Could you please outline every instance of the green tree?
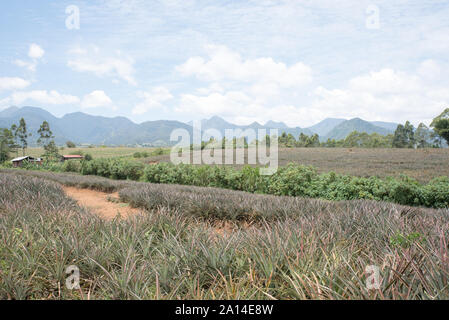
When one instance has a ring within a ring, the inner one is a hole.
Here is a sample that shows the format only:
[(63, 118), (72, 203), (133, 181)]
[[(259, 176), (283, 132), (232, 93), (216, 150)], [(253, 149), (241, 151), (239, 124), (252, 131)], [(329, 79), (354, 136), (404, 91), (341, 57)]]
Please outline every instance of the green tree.
[(308, 142), (308, 138), (309, 140), (308, 136), (303, 133), (300, 133), (299, 137), (298, 138), (297, 146), (300, 147), (306, 147), (306, 146)]
[(399, 124), (394, 134), (393, 140), (392, 142), (392, 146), (396, 148), (413, 148), (415, 144), (414, 132), (414, 128), (412, 124), (408, 121), (403, 125)]
[(75, 148), (76, 147), (75, 143), (71, 141), (67, 141), (66, 144), (67, 147), (70, 148)]
[(430, 146), (429, 140), (431, 139), (431, 134), (429, 129), (425, 124), (421, 123), (420, 123), (416, 130), (415, 134), (415, 138), (417, 145), (418, 148), (426, 148)]
[(39, 137), (37, 141), (38, 144), (44, 148), (45, 152), (43, 156), (49, 161), (53, 161), (54, 159), (59, 157), (59, 151), (54, 141), (54, 137), (49, 125), (47, 121), (43, 121), (43, 122), (38, 131)]
[(441, 148), (442, 146), (442, 137), (438, 135), (435, 131), (431, 131), (430, 138), (431, 136), (431, 144), (432, 148)]
[(8, 129), (4, 128), (0, 129), (0, 163), (9, 159), (9, 154), (13, 152), (15, 152), (15, 146), (14, 135), (12, 131)]
[(296, 144), (296, 140), (292, 134), (290, 132), (287, 136), (286, 147), (291, 148), (293, 148)]
[(17, 131), (17, 125), (15, 124), (13, 124), (10, 130), (13, 136), (13, 147), (11, 151), (12, 152), (14, 152), (18, 157), (18, 154), (20, 146), (18, 142)]
[(344, 140), (343, 146), (346, 147), (367, 147), (369, 138), (369, 136), (366, 132), (362, 132), (352, 131)]
[(320, 143), (319, 140), (319, 136), (318, 134), (314, 134), (314, 135), (310, 137), (308, 142), (307, 147), (319, 147)]
[(329, 139), (325, 142), (323, 144), (324, 147), (334, 148), (337, 147), (337, 141), (334, 139), (327, 138)]
[(278, 144), (282, 146), (285, 146), (287, 143), (287, 138), (288, 140), (286, 132), (284, 132), (280, 135), (282, 136), (279, 136), (278, 140)]
[(407, 120), (404, 126), (404, 127), (406, 138), (407, 144), (406, 142), (406, 147), (411, 148), (413, 148), (415, 145), (414, 130), (414, 126), (408, 121)]
[(26, 123), (24, 119), (25, 118), (21, 118), (18, 127), (15, 127), (14, 135), (18, 140), (20, 148), (21, 146), (23, 157), (25, 154), (26, 149), (28, 146), (28, 139), (31, 135), (31, 133), (28, 133)]
[(396, 129), (394, 135), (393, 141), (392, 142), (392, 146), (396, 148), (404, 148), (406, 145), (406, 136), (404, 126), (401, 124), (399, 124)]
[(262, 141), (263, 144), (264, 142), (266, 146), (269, 147), (270, 147), (271, 143), (271, 139), (269, 135), (267, 134), (266, 134)]
[(433, 120), (430, 126), (431, 126), (438, 135), (445, 139), (448, 144), (449, 144), (449, 108), (446, 108), (441, 114), (434, 119)]

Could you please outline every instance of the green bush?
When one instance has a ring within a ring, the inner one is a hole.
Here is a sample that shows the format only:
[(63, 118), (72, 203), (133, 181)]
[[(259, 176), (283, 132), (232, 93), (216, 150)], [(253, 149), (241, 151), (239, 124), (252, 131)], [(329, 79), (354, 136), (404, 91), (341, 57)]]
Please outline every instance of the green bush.
[(164, 153), (164, 149), (159, 147), (160, 148), (155, 149), (152, 153), (152, 155), (163, 155)]
[(423, 205), (425, 202), (423, 191), (423, 187), (415, 180), (411, 178), (405, 176), (401, 176), (400, 180), (396, 179), (387, 179), (388, 186), (389, 200), (400, 204), (407, 205)]
[(67, 172), (73, 172), (77, 173), (81, 172), (81, 162), (76, 160), (67, 160), (69, 161), (65, 161), (62, 167), (62, 171)]
[(144, 166), (142, 163), (136, 161), (124, 159), (116, 158), (118, 159), (109, 159), (101, 158), (93, 160), (89, 161), (82, 161), (81, 168), (80, 172), (84, 175), (96, 175), (109, 178), (120, 180), (139, 180), (143, 176)]
[(434, 179), (429, 182), (425, 187), (424, 185), (423, 192), (425, 201), (424, 205), (428, 207), (443, 208), (449, 208), (449, 177), (443, 176)]
[(74, 164), (47, 163), (40, 166), (29, 164), (25, 165), (25, 169), (56, 171), (79, 172), (84, 175), (95, 175), (120, 180), (141, 180), (153, 183), (190, 185), (205, 187), (214, 187), (258, 193), (271, 194), (283, 196), (308, 197), (339, 201), (344, 200), (364, 199), (393, 202), (405, 205), (445, 208), (449, 207), (449, 177), (444, 177), (437, 178), (424, 185), (406, 176), (394, 178), (381, 179), (377, 177), (359, 177), (337, 174), (333, 172), (319, 174), (314, 167), (292, 164), (279, 168), (277, 172), (270, 176), (261, 176), (258, 169), (246, 165), (241, 171), (231, 167), (219, 166), (200, 166), (181, 164), (161, 163), (146, 165), (138, 161), (120, 158), (109, 159), (101, 158)]
[(2, 161), (1, 166), (3, 168), (12, 168), (13, 166), (11, 161), (7, 160), (3, 162)]
[(264, 193), (277, 195), (322, 198), (330, 200), (342, 200), (365, 199), (394, 202), (405, 205), (422, 206), (444, 208), (449, 206), (449, 177), (443, 177), (435, 179), (425, 185), (421, 185), (415, 180), (405, 176), (399, 178), (388, 178), (383, 180), (376, 177), (356, 177), (338, 174), (332, 172), (320, 174), (312, 167), (290, 164), (284, 167), (279, 168), (277, 172), (271, 176), (260, 176), (259, 169), (247, 166), (240, 170), (227, 167), (211, 166), (175, 165), (168, 163), (160, 163), (147, 166), (144, 171), (144, 181), (155, 183), (178, 184), (215, 187), (258, 193)]

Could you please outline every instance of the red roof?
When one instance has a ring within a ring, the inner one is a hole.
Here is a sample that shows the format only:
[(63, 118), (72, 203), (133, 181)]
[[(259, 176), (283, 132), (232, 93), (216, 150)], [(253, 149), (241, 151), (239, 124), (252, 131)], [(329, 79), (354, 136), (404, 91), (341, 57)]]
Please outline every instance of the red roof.
[(66, 159), (75, 158), (84, 158), (83, 156), (79, 155), (63, 155), (63, 158), (68, 158)]

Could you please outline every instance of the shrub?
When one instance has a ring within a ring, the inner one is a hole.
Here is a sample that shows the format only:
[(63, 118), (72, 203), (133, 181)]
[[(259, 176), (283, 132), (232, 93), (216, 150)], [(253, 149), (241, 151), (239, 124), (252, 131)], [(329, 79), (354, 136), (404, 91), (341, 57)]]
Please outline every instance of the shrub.
[(89, 161), (82, 161), (81, 170), (80, 170), (83, 175), (96, 175), (109, 178), (120, 180), (130, 179), (131, 180), (139, 180), (143, 176), (144, 170), (144, 165), (140, 162), (124, 159), (117, 158), (115, 159), (107, 159), (102, 158)]
[(400, 180), (396, 179), (391, 179), (391, 178), (387, 180), (389, 185), (388, 188), (389, 198), (388, 200), (401, 204), (408, 205), (421, 205), (425, 203), (424, 195), (422, 186), (415, 180), (411, 178), (405, 176), (401, 176)]
[(423, 188), (424, 197), (425, 201), (424, 205), (429, 207), (442, 208), (449, 208), (449, 177), (443, 176), (444, 177), (439, 177), (432, 180)]
[(346, 200), (365, 199), (394, 202), (405, 205), (422, 206), (441, 208), (449, 208), (449, 177), (442, 177), (435, 179), (424, 185), (411, 178), (407, 177), (381, 179), (376, 177), (359, 177), (337, 174), (333, 172), (318, 174), (315, 168), (307, 166), (292, 164), (279, 168), (277, 172), (270, 176), (261, 176), (258, 168), (246, 166), (239, 170), (230, 167), (220, 166), (199, 166), (183, 164), (177, 165), (164, 162), (155, 164), (145, 165), (138, 161), (121, 158), (107, 159), (102, 158), (89, 161), (82, 161), (80, 167), (64, 167), (59, 163), (38, 166), (30, 164), (25, 165), (25, 169), (78, 172), (84, 175), (94, 175), (121, 180), (141, 180), (154, 183), (192, 185), (196, 186), (224, 188), (255, 193), (261, 193), (285, 196), (295, 196), (319, 198), (330, 200)]
[(183, 184), (188, 185), (217, 187), (256, 193), (265, 193), (277, 195), (296, 196), (322, 198), (330, 200), (344, 200), (365, 199), (396, 202), (400, 204), (417, 206), (424, 205), (430, 207), (443, 208), (449, 206), (449, 178), (445, 177), (435, 179), (426, 185), (421, 185), (415, 180), (408, 177), (380, 179), (376, 177), (356, 177), (337, 174), (333, 172), (320, 174), (312, 167), (290, 164), (284, 167), (279, 168), (277, 172), (271, 176), (260, 176), (259, 169), (246, 166), (241, 170), (226, 167), (212, 166), (197, 166), (181, 164), (176, 166), (170, 163), (160, 163), (146, 166), (143, 180), (154, 183)]
[(12, 162), (8, 160), (5, 161), (1, 163), (1, 167), (6, 168), (12, 168), (13, 166)]
[(67, 147), (70, 148), (75, 148), (76, 147), (75, 143), (71, 141), (67, 141), (66, 144)]
[(164, 153), (164, 149), (159, 147), (160, 148), (155, 149), (152, 153), (152, 155), (163, 155)]
[(309, 187), (317, 177), (317, 173), (315, 169), (311, 167), (305, 166), (301, 166), (290, 164), (285, 167), (279, 168), (277, 172), (271, 177), (268, 189), (269, 193), (277, 195), (303, 196), (307, 195)]
[(76, 160), (67, 160), (69, 161), (65, 161), (62, 167), (62, 171), (67, 172), (73, 172), (77, 173), (81, 172), (81, 162)]

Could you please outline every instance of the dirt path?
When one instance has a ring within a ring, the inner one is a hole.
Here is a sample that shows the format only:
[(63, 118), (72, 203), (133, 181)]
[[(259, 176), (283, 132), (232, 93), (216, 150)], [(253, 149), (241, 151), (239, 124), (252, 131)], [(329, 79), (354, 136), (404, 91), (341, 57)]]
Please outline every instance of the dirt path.
[[(120, 202), (118, 193), (109, 194), (103, 192), (86, 189), (80, 189), (72, 187), (64, 187), (63, 188), (67, 195), (77, 201), (79, 205), (87, 208), (94, 213), (105, 219), (113, 219), (118, 213), (122, 218), (126, 218), (132, 215), (142, 212), (138, 209), (129, 207), (127, 203)], [(113, 199), (111, 201), (107, 199)]]

